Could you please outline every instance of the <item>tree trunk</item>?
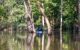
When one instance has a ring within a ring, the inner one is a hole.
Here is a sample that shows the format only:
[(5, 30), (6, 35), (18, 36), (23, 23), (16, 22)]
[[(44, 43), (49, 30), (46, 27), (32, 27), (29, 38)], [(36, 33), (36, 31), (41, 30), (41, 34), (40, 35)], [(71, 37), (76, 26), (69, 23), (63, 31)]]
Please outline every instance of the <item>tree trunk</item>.
[(26, 41), (26, 48), (25, 46), (26, 49), (24, 50), (32, 50), (33, 45), (34, 41), (35, 34), (34, 21), (33, 20), (31, 8), (30, 4), (30, 0), (24, 0), (25, 13), (25, 20), (27, 27), (26, 25), (27, 31), (27, 39), (25, 39)]
[[(44, 32), (43, 30), (42, 41), (42, 50), (44, 50)], [(44, 29), (44, 16), (42, 16), (42, 23)]]
[[(41, 13), (42, 14), (42, 18), (45, 18), (41, 20), (45, 20), (45, 22), (47, 25), (48, 30), (48, 34), (52, 33), (51, 32), (51, 28), (50, 23), (46, 15), (45, 15), (43, 3), (42, 3), (39, 1), (41, 0), (37, 1), (37, 3), (39, 10)], [(48, 50), (49, 50), (50, 44), (50, 40), (51, 42), (50, 37), (49, 35), (48, 37), (48, 41), (45, 49)], [(42, 42), (42, 50), (44, 50), (44, 47), (43, 49), (44, 45), (44, 35), (43, 33)], [(44, 22), (42, 22), (42, 23), (44, 27)]]
[(61, 4), (60, 9), (61, 7), (60, 14), (61, 12), (60, 16), (61, 14), (60, 21), (60, 50), (62, 50), (62, 26), (63, 22), (62, 24), (63, 20), (62, 16), (63, 14), (63, 0), (61, 0)]

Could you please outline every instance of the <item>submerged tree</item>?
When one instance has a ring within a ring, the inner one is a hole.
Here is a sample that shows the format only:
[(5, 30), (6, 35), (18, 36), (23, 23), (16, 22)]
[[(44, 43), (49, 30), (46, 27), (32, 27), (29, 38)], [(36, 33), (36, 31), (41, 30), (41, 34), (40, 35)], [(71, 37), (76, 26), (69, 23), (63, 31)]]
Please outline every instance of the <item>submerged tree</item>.
[(60, 14), (61, 12), (60, 16), (61, 14), (60, 21), (60, 50), (62, 50), (62, 26), (63, 22), (62, 24), (63, 20), (63, 0), (61, 0), (61, 4), (60, 9), (61, 7)]
[(25, 39), (26, 41), (26, 45), (27, 45), (25, 50), (31, 50), (33, 45), (35, 34), (34, 22), (32, 12), (30, 2), (30, 0), (24, 0), (25, 13), (25, 20), (27, 27), (26, 25), (27, 31), (27, 39)]
[[(43, 0), (38, 0), (37, 3), (39, 10), (42, 16), (42, 22), (43, 28), (45, 26), (44, 23), (46, 23), (48, 30), (47, 37), (48, 35), (48, 40), (46, 41), (48, 41), (45, 49), (48, 50), (49, 50), (50, 45), (51, 41), (51, 26), (49, 21), (45, 13), (45, 11), (43, 3), (41, 1)], [(42, 37), (42, 50), (44, 50), (44, 34)], [(43, 33), (44, 33), (44, 32), (43, 31)]]

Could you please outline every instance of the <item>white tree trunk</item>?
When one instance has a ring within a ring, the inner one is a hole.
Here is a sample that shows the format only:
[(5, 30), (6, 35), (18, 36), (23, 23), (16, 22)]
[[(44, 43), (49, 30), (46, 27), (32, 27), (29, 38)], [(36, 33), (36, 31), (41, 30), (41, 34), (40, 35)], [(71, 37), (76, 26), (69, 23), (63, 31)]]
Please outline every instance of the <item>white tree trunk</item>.
[(62, 16), (63, 14), (63, 0), (61, 0), (61, 4), (60, 9), (61, 7), (60, 14), (61, 12), (60, 23), (60, 50), (62, 50), (62, 26), (63, 22), (62, 24), (63, 20)]
[(25, 50), (32, 50), (34, 41), (34, 38), (36, 34), (35, 33), (34, 22), (32, 13), (30, 4), (30, 0), (24, 0), (25, 13), (25, 20), (27, 27), (27, 38), (24, 40), (26, 41), (25, 46), (26, 44)]
[[(44, 33), (43, 31), (42, 40), (42, 50), (44, 50)], [(44, 29), (44, 16), (42, 16), (42, 23)]]
[[(42, 17), (43, 19), (41, 20), (45, 20), (45, 22), (47, 25), (48, 30), (48, 34), (52, 33), (51, 32), (51, 26), (49, 21), (47, 17), (44, 12), (44, 8), (43, 3), (42, 3), (39, 1), (37, 1), (37, 3), (40, 13), (41, 11)], [(50, 44), (50, 40), (51, 42), (49, 35), (48, 38), (47, 44), (45, 49), (48, 50), (49, 50)], [(44, 50), (44, 35), (43, 33), (42, 42), (42, 50)], [(44, 21), (42, 21), (43, 26), (44, 28)]]

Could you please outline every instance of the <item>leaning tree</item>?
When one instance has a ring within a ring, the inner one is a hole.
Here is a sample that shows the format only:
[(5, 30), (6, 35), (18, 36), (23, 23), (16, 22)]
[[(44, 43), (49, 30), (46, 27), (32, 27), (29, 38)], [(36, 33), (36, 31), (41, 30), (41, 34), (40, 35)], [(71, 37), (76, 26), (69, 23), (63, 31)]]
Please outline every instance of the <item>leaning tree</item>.
[[(40, 12), (42, 16), (42, 22), (43, 28), (45, 26), (44, 23), (46, 23), (48, 30), (47, 36), (48, 36), (47, 44), (45, 49), (48, 50), (49, 50), (51, 39), (51, 26), (47, 16), (46, 17), (44, 6), (42, 0), (37, 0), (37, 4)], [(44, 35), (43, 33), (42, 40), (42, 50), (44, 50)]]
[(26, 25), (27, 31), (27, 37), (25, 42), (26, 44), (26, 48), (25, 46), (26, 49), (24, 50), (31, 50), (33, 46), (35, 34), (34, 22), (32, 12), (30, 2), (30, 0), (24, 0), (24, 4), (25, 12), (25, 20), (27, 27)]

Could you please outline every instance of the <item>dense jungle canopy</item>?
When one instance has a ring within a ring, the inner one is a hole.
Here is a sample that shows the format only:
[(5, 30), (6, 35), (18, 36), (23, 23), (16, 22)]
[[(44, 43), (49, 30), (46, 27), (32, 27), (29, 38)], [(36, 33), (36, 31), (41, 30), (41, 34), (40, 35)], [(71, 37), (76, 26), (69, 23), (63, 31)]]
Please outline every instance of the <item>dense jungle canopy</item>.
[(0, 50), (80, 50), (80, 0), (0, 0)]

